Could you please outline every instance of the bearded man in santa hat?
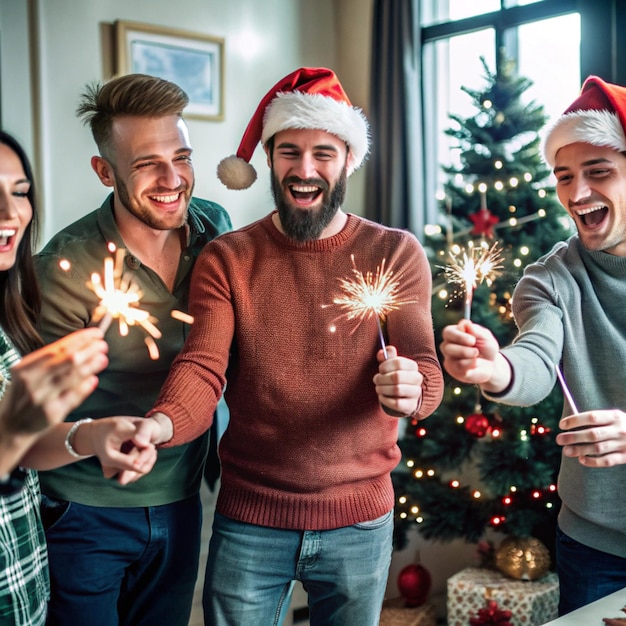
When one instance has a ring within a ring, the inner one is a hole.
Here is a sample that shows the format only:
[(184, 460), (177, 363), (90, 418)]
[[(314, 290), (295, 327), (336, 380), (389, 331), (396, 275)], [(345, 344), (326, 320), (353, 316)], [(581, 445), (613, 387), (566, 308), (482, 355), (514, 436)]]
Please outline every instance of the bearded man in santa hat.
[[(266, 154), (275, 206), (264, 218), (206, 246), (195, 267), (189, 309), (195, 320), (188, 339), (139, 435), (168, 448), (193, 439), (208, 428), (223, 386), (231, 418), (220, 443), (221, 480), (205, 578), (204, 603), (206, 625), (250, 626), (282, 623), (294, 583), (299, 579), (308, 593), (311, 624), (375, 626), (379, 621), (392, 550), (394, 493), (390, 473), (402, 457), (397, 445), (399, 417), (420, 420), (431, 414), (442, 400), (443, 380), (435, 346), (431, 315), (431, 272), (423, 249), (413, 234), (377, 224), (342, 210), (348, 178), (362, 163), (369, 150), (368, 124), (362, 112), (351, 104), (333, 71), (323, 68), (300, 68), (277, 83), (263, 98), (246, 129), (237, 153), (220, 164), (217, 175), (230, 189), (249, 187), (257, 177), (249, 161), (259, 142)], [(378, 292), (378, 304), (369, 297)]]
[(562, 503), (558, 519), (556, 551), (560, 588), (559, 614), (564, 614), (626, 586), (626, 507), (622, 504), (626, 475), (626, 195), (626, 88), (590, 76), (585, 82), (580, 95), (550, 129), (544, 142), (545, 159), (553, 169), (559, 200), (576, 225), (577, 233), (526, 269), (513, 295), (513, 313), (520, 332), (512, 345), (501, 350), (491, 332), (467, 320), (444, 329), (442, 348), (445, 369), (460, 382), (479, 384), (485, 397), (507, 404), (526, 406), (539, 402), (549, 393), (562, 370), (565, 398), (557, 443), (563, 446), (558, 488)]

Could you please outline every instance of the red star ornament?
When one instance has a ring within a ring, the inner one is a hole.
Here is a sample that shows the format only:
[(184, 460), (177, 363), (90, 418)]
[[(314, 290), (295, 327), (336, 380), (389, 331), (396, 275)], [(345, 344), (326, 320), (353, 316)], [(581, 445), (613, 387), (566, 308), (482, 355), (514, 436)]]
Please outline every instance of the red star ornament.
[(478, 235), (493, 239), (494, 235), (493, 226), (499, 222), (499, 218), (491, 213), (488, 208), (481, 208), (475, 213), (468, 216), (474, 225), (471, 232), (472, 235)]

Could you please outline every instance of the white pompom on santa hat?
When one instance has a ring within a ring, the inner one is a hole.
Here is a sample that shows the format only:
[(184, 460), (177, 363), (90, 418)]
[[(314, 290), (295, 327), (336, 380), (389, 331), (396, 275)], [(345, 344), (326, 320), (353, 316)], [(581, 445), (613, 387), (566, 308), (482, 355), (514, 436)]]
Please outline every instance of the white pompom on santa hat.
[(250, 160), (259, 142), (264, 144), (279, 131), (290, 129), (304, 129), (323, 130), (338, 137), (348, 145), (352, 155), (348, 171), (348, 176), (362, 164), (369, 150), (369, 125), (362, 111), (352, 105), (333, 71), (326, 68), (305, 68), (298, 69), (279, 81), (262, 99), (246, 129), (236, 154), (223, 159), (217, 167), (217, 176), (228, 189), (246, 189), (253, 184), (257, 176)]
[(598, 146), (611, 148), (620, 152), (626, 152), (626, 88), (606, 82), (597, 76), (589, 76), (583, 84), (580, 95), (568, 108), (549, 130), (544, 142), (543, 148), (545, 159), (550, 166), (554, 167), (557, 152), (561, 148), (572, 143), (583, 142)]

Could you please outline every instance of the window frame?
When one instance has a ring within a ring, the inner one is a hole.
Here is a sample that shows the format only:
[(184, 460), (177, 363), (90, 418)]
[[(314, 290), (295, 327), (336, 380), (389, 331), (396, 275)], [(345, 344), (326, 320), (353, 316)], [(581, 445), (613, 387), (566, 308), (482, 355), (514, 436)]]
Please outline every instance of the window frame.
[[(504, 8), (505, 0), (501, 0), (501, 9), (476, 16), (420, 27), (420, 57), (422, 64), (427, 57), (424, 53), (424, 47), (441, 40), (490, 28), (495, 32), (495, 45), (494, 58), (499, 62), (498, 50), (506, 49), (509, 57), (515, 58), (510, 48), (514, 38), (509, 35), (507, 40), (509, 48), (505, 48), (505, 32), (529, 23), (579, 12), (581, 24), (580, 72), (581, 81), (590, 75), (597, 75), (610, 82), (626, 85), (626, 38), (617, 36), (626, 29), (626, 3), (619, 0), (594, 0), (593, 4), (583, 0), (544, 0), (528, 5)], [(429, 163), (427, 155), (432, 148), (433, 123), (429, 117), (425, 90), (428, 86), (422, 81), (421, 87), (424, 164)], [(430, 221), (439, 213), (433, 193), (426, 193), (424, 210), (426, 221)], [(433, 172), (424, 171), (423, 175), (426, 188), (433, 184)], [(559, 63), (560, 59), (546, 59), (546, 62)], [(422, 76), (428, 75), (422, 66)]]

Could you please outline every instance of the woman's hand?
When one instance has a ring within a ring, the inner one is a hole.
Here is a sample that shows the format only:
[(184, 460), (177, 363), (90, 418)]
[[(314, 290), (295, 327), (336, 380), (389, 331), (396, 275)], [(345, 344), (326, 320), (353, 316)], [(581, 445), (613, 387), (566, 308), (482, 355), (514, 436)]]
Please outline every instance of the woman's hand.
[(94, 390), (98, 382), (96, 374), (108, 365), (107, 353), (108, 347), (104, 340), (102, 331), (97, 328), (86, 328), (75, 332), (27, 355), (11, 369), (11, 380), (0, 403), (0, 433), (5, 436), (38, 433), (60, 422)]

